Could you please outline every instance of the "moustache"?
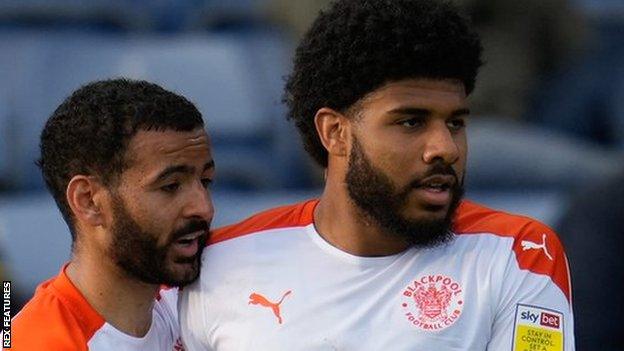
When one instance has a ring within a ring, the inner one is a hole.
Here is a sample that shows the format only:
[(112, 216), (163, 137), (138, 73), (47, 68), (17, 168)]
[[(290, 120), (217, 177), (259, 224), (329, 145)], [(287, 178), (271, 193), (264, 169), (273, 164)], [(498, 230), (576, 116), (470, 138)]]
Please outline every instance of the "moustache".
[(408, 189), (415, 189), (421, 187), (423, 180), (429, 177), (437, 175), (445, 175), (454, 177), (455, 181), (453, 187), (457, 187), (461, 186), (457, 174), (453, 168), (449, 165), (441, 162), (437, 162), (430, 167), (423, 175), (414, 180), (408, 185)]
[(209, 225), (207, 221), (201, 220), (192, 220), (187, 222), (183, 227), (173, 232), (171, 236), (171, 242), (174, 242), (185, 235), (199, 231), (203, 231), (207, 234), (209, 230)]

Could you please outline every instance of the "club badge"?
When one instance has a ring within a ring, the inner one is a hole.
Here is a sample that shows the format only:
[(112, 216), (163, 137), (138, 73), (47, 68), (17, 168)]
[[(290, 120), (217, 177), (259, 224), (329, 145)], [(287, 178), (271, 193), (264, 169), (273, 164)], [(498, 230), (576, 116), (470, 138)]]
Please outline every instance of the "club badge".
[(447, 328), (454, 324), (460, 317), (462, 312), (464, 302), (462, 288), (460, 284), (449, 277), (444, 275), (425, 275), (415, 280), (411, 283), (403, 290), (401, 306), (407, 320), (416, 327), (424, 331), (436, 332)]

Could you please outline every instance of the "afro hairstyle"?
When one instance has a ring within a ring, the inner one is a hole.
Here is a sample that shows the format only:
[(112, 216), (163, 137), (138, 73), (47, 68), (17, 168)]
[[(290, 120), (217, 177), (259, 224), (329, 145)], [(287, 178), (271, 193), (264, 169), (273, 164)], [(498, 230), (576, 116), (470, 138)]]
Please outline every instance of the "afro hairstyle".
[(328, 155), (316, 131), (314, 118), (319, 108), (328, 107), (344, 113), (363, 97), (389, 82), (412, 78), (455, 79), (462, 82), (468, 94), (474, 89), (478, 69), (482, 64), (482, 46), (479, 37), (472, 28), (467, 18), (463, 17), (455, 6), (445, 0), (337, 0), (325, 11), (321, 12), (301, 41), (295, 53), (293, 70), (286, 82), (284, 100), (288, 108), (288, 119), (293, 120), (301, 135), (305, 149), (320, 166), (327, 167)]

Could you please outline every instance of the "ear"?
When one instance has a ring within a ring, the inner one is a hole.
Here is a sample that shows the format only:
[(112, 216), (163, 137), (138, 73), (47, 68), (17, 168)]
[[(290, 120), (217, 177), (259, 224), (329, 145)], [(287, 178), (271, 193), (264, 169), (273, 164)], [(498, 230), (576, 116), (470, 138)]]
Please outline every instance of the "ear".
[(349, 119), (342, 114), (330, 108), (325, 107), (318, 110), (314, 119), (317, 132), (323, 145), (330, 155), (339, 157), (343, 157), (347, 155), (349, 138), (350, 136), (349, 130), (350, 126)]
[(67, 186), (66, 195), (67, 201), (78, 223), (82, 223), (94, 227), (100, 226), (106, 224), (106, 215), (103, 210), (107, 195), (106, 188), (94, 177), (82, 175), (77, 175), (72, 178)]

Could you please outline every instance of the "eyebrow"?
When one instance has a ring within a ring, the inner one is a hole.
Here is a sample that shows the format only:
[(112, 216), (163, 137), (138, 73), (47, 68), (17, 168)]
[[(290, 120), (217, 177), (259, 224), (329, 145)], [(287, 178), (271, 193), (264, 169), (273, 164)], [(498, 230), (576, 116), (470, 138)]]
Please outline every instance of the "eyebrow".
[[(399, 108), (389, 111), (389, 114), (395, 114), (415, 116), (422, 117), (427, 117), (431, 115), (432, 111), (428, 109), (420, 108), (404, 107), (406, 108)], [(450, 117), (455, 117), (465, 115), (469, 115), (471, 111), (467, 108), (462, 108), (453, 111)]]
[[(172, 175), (177, 173), (188, 174), (195, 172), (195, 167), (187, 165), (174, 165), (167, 168), (160, 173), (156, 178), (153, 183), (157, 183), (164, 180)], [(213, 169), (215, 166), (214, 160), (211, 160), (205, 164), (202, 171), (203, 172), (209, 169)]]

